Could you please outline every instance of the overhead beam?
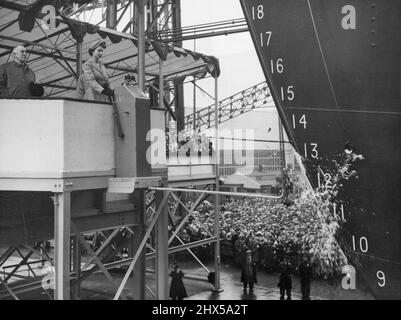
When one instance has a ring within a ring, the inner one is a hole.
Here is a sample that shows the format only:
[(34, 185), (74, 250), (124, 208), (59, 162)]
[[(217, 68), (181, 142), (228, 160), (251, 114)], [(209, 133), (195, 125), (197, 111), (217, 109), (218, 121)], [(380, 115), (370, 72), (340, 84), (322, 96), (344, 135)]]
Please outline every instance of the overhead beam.
[(106, 27), (110, 29), (115, 29), (117, 24), (117, 4), (118, 4), (117, 0), (107, 0), (107, 5), (106, 16), (107, 14), (106, 23)]
[(196, 34), (184, 36), (164, 37), (160, 38), (160, 41), (167, 42), (185, 41), (199, 39), (204, 38), (208, 38), (218, 36), (225, 36), (231, 34), (235, 34), (240, 33), (249, 32), (249, 28), (241, 28), (239, 29), (228, 30), (220, 31), (214, 31), (206, 33), (200, 34)]

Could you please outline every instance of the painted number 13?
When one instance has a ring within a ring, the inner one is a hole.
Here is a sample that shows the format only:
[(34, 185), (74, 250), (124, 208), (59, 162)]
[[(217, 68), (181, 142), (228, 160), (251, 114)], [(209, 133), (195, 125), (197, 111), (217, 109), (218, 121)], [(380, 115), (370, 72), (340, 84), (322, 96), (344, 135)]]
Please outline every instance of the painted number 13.
[(319, 157), (318, 148), (318, 144), (316, 143), (310, 143), (309, 145), (306, 143), (304, 143), (304, 154), (305, 158), (308, 158), (309, 153), (311, 157), (315, 159), (316, 159)]

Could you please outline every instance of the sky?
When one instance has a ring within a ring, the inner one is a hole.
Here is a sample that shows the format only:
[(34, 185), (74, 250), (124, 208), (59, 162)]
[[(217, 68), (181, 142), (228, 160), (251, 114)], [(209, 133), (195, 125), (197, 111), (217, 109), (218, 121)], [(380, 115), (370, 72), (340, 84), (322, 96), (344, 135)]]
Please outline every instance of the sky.
[[(195, 48), (197, 52), (214, 56), (220, 60), (221, 75), (219, 78), (219, 100), (230, 96), (265, 80), (250, 36), (248, 32), (236, 34), (198, 39), (184, 42), (183, 47), (192, 50)], [(243, 18), (243, 14), (239, 0), (201, 0), (182, 0), (181, 4), (182, 8), (182, 26), (188, 26), (225, 20)], [(197, 99), (197, 106), (202, 107), (214, 103), (207, 95), (199, 92)], [(214, 96), (214, 83), (210, 80), (203, 80), (197, 84)], [(191, 109), (193, 102), (192, 90), (187, 90), (186, 97), (187, 105), (192, 104), (186, 108)]]
[[(265, 78), (256, 53), (250, 34), (246, 32), (230, 35), (198, 39), (184, 42), (183, 47), (187, 49), (193, 50), (195, 45), (196, 51), (207, 55), (212, 55), (219, 59), (221, 72), (218, 82), (218, 94), (219, 100), (226, 98), (252, 86), (265, 81)], [(233, 19), (245, 18), (239, 0), (182, 0), (182, 27)], [(220, 129), (254, 129), (255, 139), (278, 140), (278, 119), (275, 107), (246, 113), (221, 125)], [(186, 115), (193, 112), (193, 84), (187, 84), (185, 90)], [(215, 101), (197, 89), (196, 105), (198, 109), (211, 105)], [(199, 81), (198, 85), (214, 96), (214, 81), (209, 79)], [(278, 144), (264, 143), (261, 145), (275, 148)]]

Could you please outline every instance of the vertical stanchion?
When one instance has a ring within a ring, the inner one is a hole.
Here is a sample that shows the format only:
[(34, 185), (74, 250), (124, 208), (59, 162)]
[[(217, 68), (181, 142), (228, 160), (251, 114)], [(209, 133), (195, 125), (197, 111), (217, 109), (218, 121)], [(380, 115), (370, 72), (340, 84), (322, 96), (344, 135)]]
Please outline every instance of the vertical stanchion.
[[(133, 257), (137, 251), (145, 235), (146, 229), (146, 194), (144, 189), (139, 189), (134, 191), (134, 202), (138, 204), (138, 211), (139, 219), (138, 223), (134, 228), (134, 232), (133, 236), (131, 253), (132, 253), (131, 257)], [(146, 267), (145, 250), (143, 250), (139, 256), (136, 264), (133, 270), (132, 276), (134, 288), (133, 290), (134, 294), (134, 299), (145, 300), (145, 289)]]
[[(80, 239), (79, 235), (75, 235), (73, 239), (73, 271), (76, 275), (76, 279), (79, 279), (81, 275), (81, 252), (80, 247), (81, 249), (80, 243)], [(73, 288), (74, 299), (79, 301), (80, 297), (80, 290), (81, 282), (77, 281), (74, 290)]]
[[(159, 208), (161, 212), (156, 225), (156, 276), (157, 298), (160, 300), (166, 300), (168, 297), (168, 214), (167, 210), (168, 204), (168, 200), (164, 205), (165, 208)], [(164, 89), (163, 60), (161, 57), (159, 60), (159, 109), (165, 109), (164, 102)], [(163, 193), (158, 193), (157, 196), (158, 202), (157, 200), (158, 205), (163, 205), (162, 201), (163, 197)]]
[(55, 284), (54, 297), (55, 300), (70, 300), (70, 202), (71, 196), (70, 192), (65, 192), (63, 193), (54, 193), (54, 212), (55, 216), (54, 223), (55, 251), (54, 255), (55, 267), (55, 273), (54, 286)]
[(83, 53), (83, 42), (80, 38), (77, 42), (76, 49), (76, 56), (77, 60), (76, 67), (77, 81), (78, 79), (82, 73), (82, 69)]
[[(217, 240), (215, 244), (215, 285), (214, 292), (221, 292), (222, 290), (220, 286), (220, 265), (221, 261), (220, 252), (220, 207), (220, 197), (217, 192), (215, 199), (215, 235)], [(215, 81), (215, 142), (215, 159), (216, 191), (219, 191), (219, 163), (220, 159), (219, 140), (219, 121), (218, 98), (218, 80), (216, 76)]]
[(144, 4), (144, 0), (136, 0), (135, 7), (134, 5), (135, 11), (135, 15), (137, 18), (136, 25), (137, 23), (138, 39), (138, 85), (140, 90), (143, 91), (145, 90), (145, 25)]
[[(161, 213), (156, 224), (156, 277), (157, 299), (160, 300), (164, 300), (168, 299), (168, 208), (168, 200), (162, 209), (161, 207)], [(166, 194), (162, 192), (158, 192), (157, 201), (159, 206), (162, 202), (163, 197)]]
[(284, 134), (283, 125), (281, 120), (279, 116), (278, 116), (279, 134), (280, 155), (280, 164), (282, 172), (284, 167), (285, 169), (286, 165), (285, 153)]

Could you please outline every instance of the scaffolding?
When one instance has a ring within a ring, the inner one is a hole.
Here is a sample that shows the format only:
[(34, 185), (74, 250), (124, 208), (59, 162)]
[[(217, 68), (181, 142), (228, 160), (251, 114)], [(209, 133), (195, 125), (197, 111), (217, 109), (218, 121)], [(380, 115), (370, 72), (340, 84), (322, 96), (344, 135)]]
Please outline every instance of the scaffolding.
[[(140, 93), (148, 92), (150, 107), (167, 119), (164, 125), (172, 118), (176, 120), (178, 130), (190, 125), (198, 129), (215, 127), (214, 154), (207, 166), (213, 169), (206, 177), (190, 175), (174, 182), (169, 180), (168, 168), (164, 167), (149, 171), (145, 175), (116, 177), (115, 170), (100, 175), (47, 177), (0, 177), (0, 195), (14, 197), (14, 205), (26, 195), (44, 197), (44, 212), (36, 218), (27, 222), (24, 215), (13, 230), (9, 228), (9, 221), (0, 221), (0, 228), (6, 232), (1, 238), (1, 245), (9, 247), (1, 255), (0, 298), (11, 297), (15, 300), (28, 291), (41, 290), (50, 298), (62, 300), (80, 299), (82, 282), (95, 274), (103, 274), (114, 291), (113, 299), (145, 299), (147, 289), (155, 299), (168, 299), (168, 255), (186, 250), (206, 272), (205, 279), (213, 271), (215, 275), (213, 289), (220, 293), (220, 264), (219, 195), (247, 197), (256, 195), (220, 192), (219, 165), (220, 161), (218, 128), (220, 123), (270, 102), (270, 95), (266, 83), (261, 83), (219, 103), (218, 96), (219, 60), (180, 48), (187, 29), (182, 28), (180, 18), (180, 1), (137, 0), (133, 1), (92, 1), (69, 9), (68, 14), (58, 19), (59, 29), (49, 34), (38, 22), (41, 17), (37, 10), (45, 1), (39, 0), (27, 6), (15, 1), (0, 0), (0, 5), (10, 18), (1, 26), (0, 37), (5, 40), (0, 57), (7, 57), (16, 44), (29, 46), (34, 69), (44, 81), (48, 101), (63, 101), (74, 88), (76, 80), (82, 71), (82, 62), (85, 58), (84, 50), (100, 35), (107, 35), (113, 52), (118, 56), (122, 47), (131, 53), (117, 57), (105, 65), (112, 71), (111, 81), (118, 86), (125, 73), (137, 74), (137, 87)], [(215, 196), (214, 230), (207, 239), (186, 244), (179, 236), (179, 232), (206, 196)], [(215, 79), (214, 104), (184, 119), (183, 80), (189, 76), (198, 79), (210, 75)], [(214, 245), (214, 271), (209, 270), (191, 249), (208, 244)], [(21, 22), (20, 14), (35, 16), (33, 32), (37, 32), (37, 36), (11, 32), (11, 36), (5, 35)], [(96, 8), (108, 8), (95, 28), (86, 23), (78, 24), (75, 19)], [(146, 263), (153, 259), (155, 267), (155, 292), (146, 281)], [(113, 187), (129, 195), (124, 201), (107, 201), (108, 194)], [(125, 270), (121, 283), (117, 284), (110, 271), (117, 268)], [(185, 194), (192, 194), (196, 198), (189, 207), (183, 200)], [(126, 286), (131, 277), (135, 288), (133, 295), (127, 293)], [(50, 270), (45, 277), (39, 272), (48, 262)], [(18, 253), (20, 259), (16, 264), (9, 264), (9, 259)], [(132, 17), (125, 25), (123, 17), (128, 11)], [(174, 217), (178, 211), (185, 213), (178, 222)], [(45, 69), (46, 59), (52, 60), (51, 69)], [(49, 239), (54, 239), (54, 249), (48, 247)], [(265, 195), (269, 200), (283, 197)], [(212, 26), (204, 26), (204, 32)], [(245, 31), (238, 29), (232, 33)], [(227, 28), (228, 23), (220, 25)]]

